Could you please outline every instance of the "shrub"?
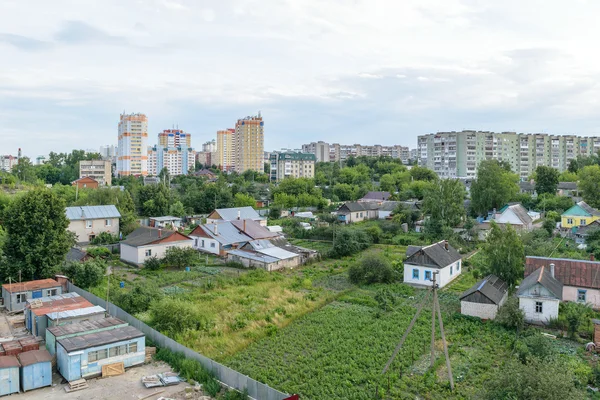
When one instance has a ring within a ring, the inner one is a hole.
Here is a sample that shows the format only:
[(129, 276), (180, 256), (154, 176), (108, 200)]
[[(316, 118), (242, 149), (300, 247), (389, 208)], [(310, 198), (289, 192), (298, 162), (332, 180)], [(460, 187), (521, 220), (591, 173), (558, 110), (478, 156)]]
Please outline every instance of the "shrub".
[(201, 330), (208, 331), (212, 324), (205, 315), (202, 314), (199, 309), (189, 302), (165, 296), (162, 300), (152, 303), (149, 309), (153, 324), (157, 330), (171, 334), (180, 334), (187, 330)]
[(115, 244), (119, 242), (119, 238), (117, 235), (113, 235), (107, 232), (103, 232), (99, 234), (93, 239), (89, 242), (93, 245), (102, 245)]
[(365, 283), (369, 284), (376, 283), (390, 283), (394, 278), (394, 272), (389, 261), (382, 256), (372, 255), (366, 255), (357, 263), (350, 267), (349, 272), (349, 278), (352, 283)]
[(161, 267), (161, 261), (157, 256), (153, 256), (145, 260), (144, 264), (144, 268), (151, 271), (156, 271), (160, 269)]
[(361, 230), (357, 230), (346, 228), (338, 231), (335, 235), (333, 247), (329, 252), (328, 256), (334, 258), (348, 256), (355, 254), (369, 247), (371, 243), (371, 238), (368, 234)]
[(80, 262), (67, 262), (63, 268), (63, 273), (70, 278), (73, 283), (83, 289), (86, 289), (97, 285), (101, 282), (106, 271), (106, 263), (102, 260), (98, 259), (94, 259), (82, 263)]
[(87, 254), (92, 257), (96, 258), (100, 257), (101, 258), (105, 258), (110, 257), (112, 253), (111, 252), (108, 248), (104, 247), (97, 247), (93, 248), (88, 248), (87, 250)]
[(199, 253), (193, 248), (188, 248), (172, 247), (167, 249), (163, 262), (167, 266), (181, 269), (187, 266), (193, 265), (198, 261), (199, 257)]
[(161, 290), (154, 284), (145, 281), (143, 284), (135, 284), (130, 291), (120, 293), (116, 298), (117, 305), (127, 312), (131, 314), (141, 313), (147, 311), (153, 302), (160, 301), (164, 296), (164, 292)]
[(516, 329), (517, 333), (524, 325), (524, 312), (519, 307), (519, 300), (514, 297), (510, 297), (506, 302), (499, 310), (496, 319), (497, 322), (506, 327), (510, 329)]

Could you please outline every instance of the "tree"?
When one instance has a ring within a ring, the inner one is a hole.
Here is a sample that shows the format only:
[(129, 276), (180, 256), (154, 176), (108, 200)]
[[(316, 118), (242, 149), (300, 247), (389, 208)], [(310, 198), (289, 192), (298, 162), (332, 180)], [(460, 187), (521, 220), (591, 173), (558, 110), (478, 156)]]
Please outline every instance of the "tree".
[(131, 290), (122, 292), (116, 297), (116, 302), (122, 309), (131, 314), (135, 314), (147, 311), (153, 303), (161, 300), (164, 296), (164, 292), (154, 284), (150, 282), (145, 282), (142, 284), (134, 284)]
[(195, 249), (188, 247), (189, 248), (172, 247), (167, 250), (163, 262), (168, 266), (178, 268), (183, 268), (190, 265), (195, 263), (198, 259), (198, 253)]
[(568, 302), (560, 305), (560, 313), (563, 314), (567, 322), (569, 335), (571, 338), (575, 338), (580, 326), (587, 317), (588, 321), (594, 314), (594, 313), (590, 305), (586, 304), (582, 304), (574, 302)]
[(33, 183), (36, 182), (37, 177), (35, 171), (35, 169), (28, 157), (21, 157), (18, 161), (16, 166), (13, 167), (12, 172), (21, 182)]
[(392, 194), (396, 192), (397, 188), (396, 183), (396, 179), (390, 174), (385, 174), (381, 176), (380, 181), (380, 188), (382, 191), (386, 191), (392, 193)]
[(410, 173), (411, 177), (415, 180), (424, 181), (433, 181), (437, 179), (437, 176), (434, 171), (431, 170), (427, 168), (418, 166), (416, 166), (410, 169)]
[(578, 187), (582, 194), (584, 201), (589, 205), (596, 208), (600, 208), (600, 166), (596, 165), (587, 166), (579, 171), (579, 180)]
[(185, 216), (185, 209), (183, 204), (180, 200), (170, 205), (169, 212), (171, 216), (181, 217)]
[(333, 247), (330, 251), (329, 256), (334, 257), (342, 257), (355, 254), (369, 247), (371, 243), (371, 237), (362, 230), (357, 230), (346, 228), (335, 232)]
[(156, 271), (160, 269), (161, 267), (161, 258), (160, 260), (157, 256), (153, 256), (151, 257), (150, 257), (145, 260), (143, 265), (146, 270)]
[(423, 210), (424, 214), (429, 214), (430, 218), (439, 221), (443, 226), (454, 227), (459, 224), (465, 216), (464, 201), (466, 194), (465, 186), (458, 180), (446, 179), (435, 181), (432, 186), (425, 191), (424, 195)]
[(7, 237), (4, 251), (7, 258), (7, 264), (2, 274), (3, 281), (8, 280), (9, 275), (14, 281), (18, 276), (20, 271), (24, 280), (44, 278), (50, 277), (55, 273), (57, 268), (63, 264), (70, 247), (74, 244), (74, 236), (67, 229), (69, 222), (65, 216), (65, 202), (47, 188), (41, 188), (30, 191), (14, 201), (4, 214), (4, 223), (7, 233)]
[(558, 186), (559, 180), (559, 173), (557, 169), (547, 166), (538, 166), (535, 171), (535, 189), (538, 195), (545, 194), (545, 193), (552, 194), (556, 194)]
[(550, 235), (552, 235), (556, 226), (556, 223), (554, 219), (550, 218), (545, 218), (542, 225), (542, 228), (546, 230), (549, 234)]
[(359, 262), (351, 266), (348, 272), (350, 281), (354, 283), (364, 283), (368, 284), (379, 283), (391, 283), (394, 277), (394, 272), (390, 262), (385, 258), (381, 256), (372, 254), (369, 254), (362, 257)]
[(525, 322), (525, 318), (524, 311), (520, 308), (519, 304), (519, 300), (515, 297), (509, 297), (505, 303), (499, 310), (496, 317), (496, 321), (507, 328), (516, 330), (516, 335), (524, 326)]
[(491, 224), (491, 229), (487, 237), (487, 241), (482, 250), (486, 272), (494, 274), (503, 280), (510, 286), (514, 286), (523, 275), (524, 271), (524, 263), (525, 257), (523, 244), (517, 232), (508, 224), (504, 229), (492, 221)]
[(240, 193), (236, 193), (234, 197), (234, 207), (244, 207), (248, 206), (252, 207), (256, 207), (256, 201), (253, 196), (246, 194)]
[(149, 309), (153, 324), (157, 330), (173, 335), (181, 334), (187, 330), (207, 330), (211, 325), (204, 313), (191, 302), (178, 299), (174, 299), (169, 297), (165, 297), (160, 300), (152, 303)]
[(559, 182), (577, 182), (578, 180), (578, 175), (575, 173), (568, 171), (563, 171), (559, 176)]
[(495, 160), (484, 160), (480, 164), (477, 170), (477, 176), (471, 185), (471, 197), (472, 201), (471, 206), (474, 212), (480, 215), (485, 215), (494, 208), (499, 209), (515, 197), (519, 193), (518, 176), (510, 171), (509, 167)]
[(63, 273), (70, 278), (72, 282), (80, 288), (85, 289), (96, 286), (101, 282), (106, 272), (106, 263), (100, 259), (93, 259), (83, 262), (67, 262), (63, 268)]

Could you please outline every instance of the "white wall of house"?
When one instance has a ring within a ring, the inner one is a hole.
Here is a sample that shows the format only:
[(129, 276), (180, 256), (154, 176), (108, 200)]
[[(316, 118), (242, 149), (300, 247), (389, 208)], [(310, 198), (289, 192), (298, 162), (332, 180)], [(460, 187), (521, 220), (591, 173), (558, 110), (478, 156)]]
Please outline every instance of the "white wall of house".
[[(576, 302), (587, 303), (591, 304), (594, 309), (600, 309), (600, 290), (596, 289), (581, 288), (570, 286), (563, 286), (563, 301), (569, 301)], [(579, 292), (580, 290), (584, 292), (585, 300), (579, 300)]]
[(378, 214), (378, 218), (381, 219), (385, 219), (391, 215), (392, 211), (379, 211)]
[(187, 248), (193, 248), (193, 240), (183, 240), (185, 241), (169, 242), (136, 247), (131, 246), (121, 243), (121, 260), (131, 263), (141, 265), (145, 262), (146, 259), (156, 256), (156, 257), (161, 258), (165, 256), (167, 249), (172, 247)]
[[(410, 284), (425, 286), (432, 286), (432, 281), (428, 279), (429, 277), (428, 271), (433, 277), (433, 271), (439, 271), (437, 278), (437, 282), (440, 288), (442, 288), (455, 279), (462, 273), (462, 263), (460, 259), (458, 261), (440, 269), (416, 265), (406, 264), (404, 266), (404, 282)], [(418, 270), (418, 276), (415, 275), (414, 270)]]
[[(557, 318), (559, 309), (559, 301), (560, 300), (546, 297), (537, 297), (519, 296), (519, 305), (525, 314), (525, 320), (530, 323), (547, 324), (551, 318)], [(541, 304), (542, 309), (540, 313), (537, 307)]]
[(105, 232), (115, 235), (119, 234), (119, 218), (110, 218), (108, 219), (102, 219), (80, 220), (70, 221), (68, 230), (76, 234), (76, 242), (81, 243), (91, 242), (90, 235), (98, 236), (100, 233)]
[(461, 312), (463, 315), (467, 315), (484, 319), (495, 319), (498, 310), (498, 306), (494, 304), (487, 304), (464, 301), (461, 301)]
[(213, 254), (220, 255), (220, 243), (216, 240), (211, 238), (211, 239), (203, 237), (195, 236), (190, 236), (194, 241), (193, 247), (197, 250)]

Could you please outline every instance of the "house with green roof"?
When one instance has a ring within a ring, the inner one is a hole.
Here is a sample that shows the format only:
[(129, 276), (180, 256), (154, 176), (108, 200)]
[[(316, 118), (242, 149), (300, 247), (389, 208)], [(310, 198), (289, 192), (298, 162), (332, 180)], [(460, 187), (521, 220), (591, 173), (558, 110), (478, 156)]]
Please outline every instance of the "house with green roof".
[(580, 201), (566, 211), (561, 215), (561, 227), (564, 229), (571, 229), (575, 227), (585, 226), (595, 221), (600, 219), (600, 211), (593, 208), (583, 201)]

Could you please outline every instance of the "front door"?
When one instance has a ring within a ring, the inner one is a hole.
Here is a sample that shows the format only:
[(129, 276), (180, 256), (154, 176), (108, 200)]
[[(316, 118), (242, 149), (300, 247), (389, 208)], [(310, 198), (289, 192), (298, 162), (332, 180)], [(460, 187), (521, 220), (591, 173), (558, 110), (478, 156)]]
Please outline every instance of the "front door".
[(67, 374), (69, 376), (68, 380), (73, 381), (81, 378), (81, 354), (76, 354), (78, 355), (73, 355), (69, 357), (69, 370)]
[(38, 298), (42, 298), (42, 291), (40, 290), (41, 291), (36, 291), (32, 292), (32, 298), (34, 299)]

